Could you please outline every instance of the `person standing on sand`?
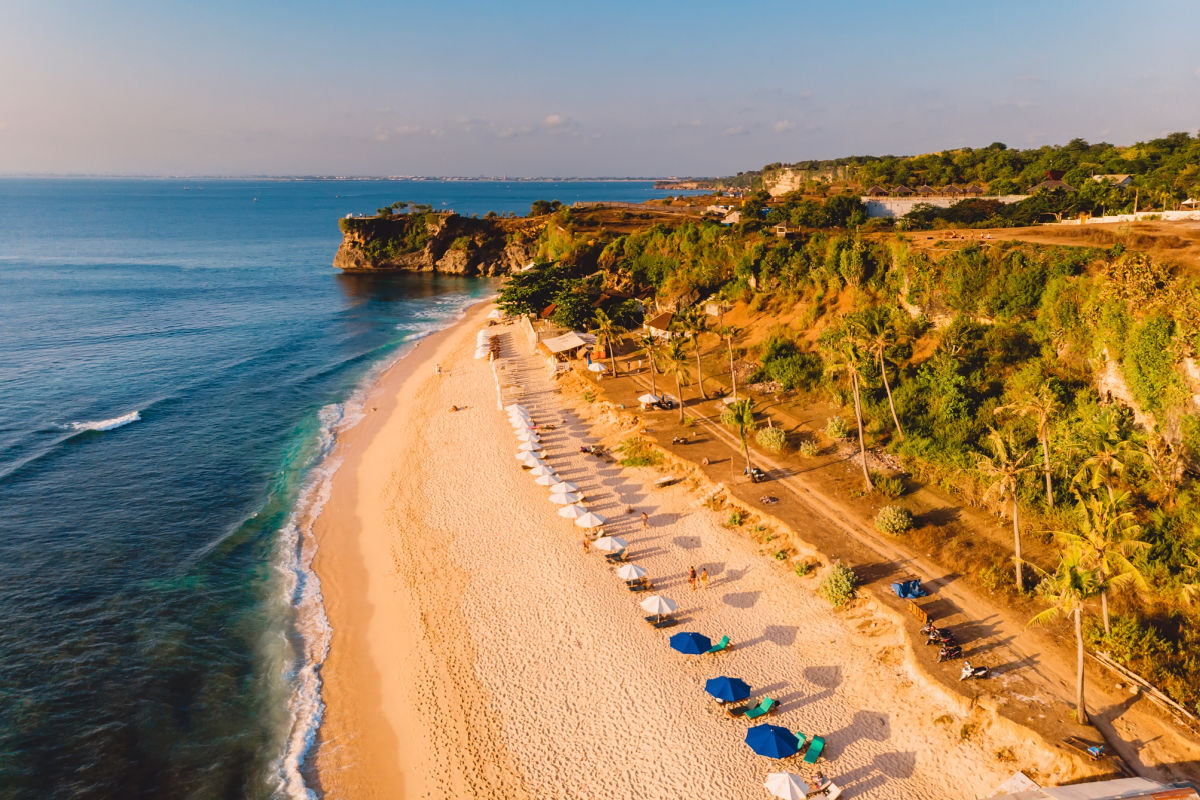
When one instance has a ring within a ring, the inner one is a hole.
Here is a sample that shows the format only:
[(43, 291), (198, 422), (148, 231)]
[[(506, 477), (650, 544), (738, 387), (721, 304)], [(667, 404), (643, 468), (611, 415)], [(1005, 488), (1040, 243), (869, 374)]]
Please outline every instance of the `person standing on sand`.
[(692, 590), (694, 591), (696, 588), (697, 574), (694, 566), (690, 567), (690, 572), (688, 580)]
[(590, 552), (590, 544), (589, 540), (586, 536), (582, 541), (583, 549), (584, 553), (586, 554)]
[(708, 574), (706, 568), (702, 568), (700, 575), (700, 581), (703, 588), (707, 588), (708, 582)]
[(644, 510), (641, 514), (642, 529), (644, 531), (648, 530), (649, 525), (648, 524), (648, 516)]

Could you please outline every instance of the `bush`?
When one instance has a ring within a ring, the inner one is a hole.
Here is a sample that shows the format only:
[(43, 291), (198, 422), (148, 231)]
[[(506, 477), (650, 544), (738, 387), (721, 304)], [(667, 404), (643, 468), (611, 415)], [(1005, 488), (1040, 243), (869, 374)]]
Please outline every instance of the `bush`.
[(663, 459), (662, 453), (650, 445), (643, 439), (636, 437), (630, 437), (623, 442), (619, 449), (624, 455), (620, 462), (622, 466), (630, 467), (645, 466), (652, 466), (660, 464)]
[(896, 499), (904, 494), (905, 488), (903, 479), (897, 476), (887, 475), (872, 471), (871, 474), (871, 480), (877, 493), (888, 499)]
[(767, 427), (759, 430), (756, 435), (756, 442), (762, 447), (772, 452), (778, 453), (783, 451), (786, 445), (786, 434), (783, 429), (774, 427)]
[(798, 561), (794, 566), (794, 571), (797, 576), (803, 577), (810, 573), (815, 566), (813, 562), (806, 560)]
[(848, 438), (849, 434), (849, 428), (847, 422), (839, 415), (834, 415), (828, 419), (825, 429), (825, 432), (828, 437), (835, 440), (840, 440)]
[(731, 528), (740, 527), (743, 523), (745, 521), (742, 512), (738, 510), (735, 510), (731, 512), (727, 521), (727, 526)]
[(818, 593), (834, 606), (839, 607), (846, 604), (856, 596), (856, 589), (859, 583), (859, 579), (852, 569), (837, 561), (831, 567), (818, 588)]
[(901, 506), (890, 505), (880, 509), (875, 518), (875, 525), (878, 530), (886, 534), (896, 535), (912, 529), (913, 525), (913, 516), (909, 510)]
[(817, 457), (820, 449), (818, 442), (811, 438), (805, 438), (798, 443), (797, 450), (799, 454), (807, 458)]

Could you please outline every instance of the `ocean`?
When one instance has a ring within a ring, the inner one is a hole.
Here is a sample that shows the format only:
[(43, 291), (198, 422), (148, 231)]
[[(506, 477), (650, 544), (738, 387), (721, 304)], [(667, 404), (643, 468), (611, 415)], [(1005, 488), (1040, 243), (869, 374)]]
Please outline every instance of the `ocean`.
[(336, 219), (403, 199), (470, 214), (526, 212), (535, 199), (640, 201), (657, 195), (650, 182), (524, 182), (0, 179), (0, 798), (257, 798), (314, 796), (303, 780), (303, 764), (320, 718), (318, 668), (329, 637), (300, 519), (321, 502), (336, 432), (357, 420), (361, 390), (371, 376), (496, 289), (493, 281), (433, 275), (341, 275), (330, 264), (340, 239)]

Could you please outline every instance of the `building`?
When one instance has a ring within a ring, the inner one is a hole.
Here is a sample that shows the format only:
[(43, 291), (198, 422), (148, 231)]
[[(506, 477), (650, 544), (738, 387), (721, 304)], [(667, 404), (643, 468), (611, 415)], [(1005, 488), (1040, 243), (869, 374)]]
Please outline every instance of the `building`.
[(891, 193), (893, 196), (904, 197), (913, 195), (914, 191), (905, 185), (901, 184), (895, 187), (894, 187)]
[(923, 184), (915, 189), (917, 195), (922, 196), (934, 196), (938, 194), (938, 191), (933, 187), (927, 184)]
[(887, 190), (877, 185), (872, 185), (866, 192), (866, 196), (871, 197), (884, 197), (888, 196)]
[(1053, 787), (1042, 787), (1019, 771), (1000, 787), (997, 794), (989, 796), (986, 800), (1200, 800), (1200, 795), (1194, 787), (1184, 784), (1164, 784), (1154, 780), (1138, 777), (1108, 780)]
[(740, 223), (741, 219), (741, 213), (739, 209), (734, 211), (730, 211), (720, 222), (724, 225), (732, 225)]
[(1094, 181), (1103, 183), (1106, 182), (1116, 187), (1123, 188), (1133, 185), (1133, 179), (1131, 175), (1127, 174), (1095, 174), (1091, 176)]
[(668, 329), (674, 317), (674, 312), (667, 311), (661, 313), (645, 322), (644, 326), (649, 334), (658, 338), (671, 338), (674, 334)]

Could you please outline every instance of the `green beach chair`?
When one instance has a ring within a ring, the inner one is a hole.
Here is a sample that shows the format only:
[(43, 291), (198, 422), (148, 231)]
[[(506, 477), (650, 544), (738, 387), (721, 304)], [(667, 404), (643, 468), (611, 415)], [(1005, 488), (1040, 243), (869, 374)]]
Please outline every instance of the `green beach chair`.
[(755, 719), (773, 713), (778, 702), (769, 697), (764, 697), (759, 705), (745, 713), (746, 719)]
[(715, 654), (731, 647), (731, 641), (729, 636), (725, 634), (719, 642), (706, 651), (707, 654)]
[(818, 761), (823, 751), (825, 740), (819, 736), (813, 736), (803, 760), (807, 763), (814, 764)]

